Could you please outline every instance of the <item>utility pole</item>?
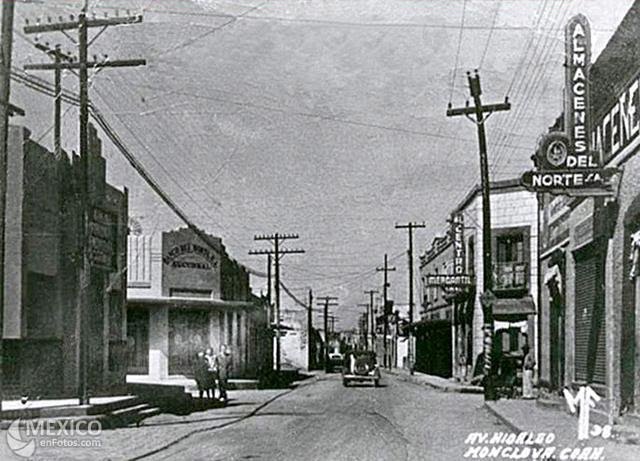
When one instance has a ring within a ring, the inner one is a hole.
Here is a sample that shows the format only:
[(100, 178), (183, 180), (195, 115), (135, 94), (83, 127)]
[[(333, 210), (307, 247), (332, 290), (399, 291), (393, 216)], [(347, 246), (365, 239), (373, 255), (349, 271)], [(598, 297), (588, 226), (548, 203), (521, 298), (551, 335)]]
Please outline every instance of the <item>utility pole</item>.
[[(483, 307), (484, 327), (484, 371), (485, 375), (484, 400), (496, 400), (495, 378), (493, 374), (492, 359), (493, 333), (494, 328), (493, 315), (493, 301), (495, 297), (492, 291), (493, 287), (491, 217), (490, 210), (490, 188), (485, 127), (485, 123), (492, 113), (510, 110), (511, 106), (507, 97), (504, 103), (483, 105), (481, 101), (481, 89), (480, 78), (476, 69), (474, 76), (467, 71), (470, 92), (475, 104), (470, 107), (468, 102), (465, 108), (452, 108), (450, 104), (446, 116), (458, 116), (463, 115), (476, 124), (477, 128), (479, 144), (481, 183), (483, 202), (483, 224), (482, 228), (483, 238), (483, 293), (481, 297), (481, 302)], [(475, 119), (471, 116), (475, 114)]]
[(74, 57), (63, 52), (60, 46), (56, 44), (55, 48), (50, 48), (48, 43), (42, 44), (36, 42), (35, 47), (49, 56), (57, 66), (54, 70), (54, 90), (55, 94), (54, 101), (54, 153), (56, 158), (60, 160), (62, 153), (61, 145), (62, 93), (62, 70), (58, 64), (65, 62), (69, 63), (74, 61)]
[(267, 294), (269, 306), (269, 310), (271, 311), (272, 307), (272, 255), (268, 253), (267, 258)]
[(261, 241), (265, 240), (270, 241), (273, 245), (273, 249), (263, 250), (250, 250), (249, 255), (273, 255), (275, 266), (275, 310), (276, 332), (276, 371), (280, 372), (281, 366), (281, 355), (280, 351), (281, 347), (280, 316), (280, 258), (286, 254), (303, 254), (305, 251), (301, 249), (285, 249), (280, 247), (281, 243), (286, 240), (297, 239), (300, 237), (296, 234), (284, 234), (277, 233), (269, 235), (258, 235), (254, 236), (254, 241)]
[[(96, 69), (111, 67), (132, 67), (146, 65), (146, 61), (142, 59), (118, 60), (108, 61), (108, 59), (88, 61), (89, 46), (110, 26), (135, 24), (142, 22), (142, 15), (99, 19), (87, 17), (88, 0), (85, 0), (83, 7), (77, 19), (72, 15), (68, 21), (44, 24), (25, 25), (24, 34), (36, 34), (52, 32), (61, 32), (68, 36), (67, 31), (78, 30), (78, 61), (65, 61), (61, 59), (51, 63), (24, 65), (25, 70), (53, 70), (57, 72), (64, 70), (77, 70), (79, 79), (80, 112), (79, 121), (79, 146), (82, 177), (80, 182), (79, 199), (82, 216), (80, 234), (79, 254), (82, 264), (78, 279), (79, 287), (77, 298), (79, 365), (79, 382), (78, 395), (80, 404), (89, 404), (88, 379), (88, 369), (89, 353), (87, 331), (87, 318), (91, 309), (90, 302), (91, 297), (89, 292), (92, 266), (92, 248), (90, 242), (90, 228), (92, 211), (94, 204), (90, 192), (89, 113), (89, 81), (88, 74), (89, 68)], [(89, 32), (90, 28), (101, 28), (90, 41)], [(59, 93), (55, 96), (60, 97)]]
[(308, 369), (311, 370), (311, 365), (313, 356), (312, 351), (313, 337), (312, 339), (313, 325), (313, 293), (311, 287), (308, 291), (308, 315), (307, 319), (308, 341), (307, 347), (308, 349)]
[(324, 308), (323, 314), (324, 320), (325, 346), (324, 347), (324, 367), (326, 372), (328, 372), (329, 359), (328, 358), (329, 333), (328, 320), (329, 317), (328, 310), (330, 306), (336, 306), (339, 304), (336, 302), (331, 302), (337, 300), (337, 297), (330, 296), (318, 297), (318, 304)]
[(388, 256), (385, 252), (384, 257), (384, 266), (376, 268), (376, 271), (380, 272), (384, 272), (383, 294), (384, 304), (383, 308), (384, 324), (383, 340), (384, 364), (385, 368), (391, 368), (391, 364), (388, 358), (388, 342), (389, 324), (387, 308), (388, 304), (388, 289), (389, 285), (388, 280), (388, 272), (397, 270), (395, 269), (397, 268), (388, 266)]
[(375, 330), (376, 324), (374, 309), (374, 294), (377, 294), (379, 292), (376, 290), (369, 290), (364, 292), (365, 294), (369, 294), (370, 299), (369, 306), (369, 312), (371, 337), (372, 347), (372, 351), (376, 352), (376, 334)]
[(412, 330), (413, 324), (414, 300), (414, 289), (413, 284), (414, 280), (413, 263), (413, 230), (426, 227), (425, 223), (408, 222), (407, 224), (396, 224), (395, 229), (407, 229), (408, 233), (408, 253), (409, 275), (409, 291), (408, 295), (409, 301), (409, 326), (408, 363), (410, 374), (414, 375), (414, 361), (413, 338)]
[[(5, 279), (4, 275), (5, 265), (5, 215), (6, 211), (8, 148), (9, 116), (16, 113), (15, 106), (10, 105), (10, 82), (12, 55), (13, 31), (15, 0), (3, 0), (2, 5), (2, 18), (0, 52), (0, 133), (0, 161), (1, 165), (0, 190), (0, 410), (2, 410), (3, 386), (3, 353), (4, 297)], [(23, 116), (25, 112), (19, 111)]]

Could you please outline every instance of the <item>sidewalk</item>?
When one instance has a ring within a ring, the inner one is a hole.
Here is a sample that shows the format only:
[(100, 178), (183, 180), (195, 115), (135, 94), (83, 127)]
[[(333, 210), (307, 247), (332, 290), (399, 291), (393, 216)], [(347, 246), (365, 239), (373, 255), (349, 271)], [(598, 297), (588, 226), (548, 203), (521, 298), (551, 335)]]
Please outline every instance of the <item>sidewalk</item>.
[(400, 369), (382, 369), (382, 372), (397, 376), (403, 380), (413, 382), (417, 384), (423, 385), (446, 392), (470, 393), (483, 394), (483, 387), (465, 384), (444, 378), (415, 371), (413, 375), (410, 374), (408, 370)]
[(508, 399), (492, 402), (484, 402), (484, 407), (512, 431), (516, 433), (525, 432), (555, 434), (555, 439), (551, 445), (558, 447), (570, 448), (579, 447), (604, 447), (604, 459), (608, 461), (618, 460), (622, 461), (640, 459), (640, 445), (631, 444), (637, 439), (623, 438), (621, 433), (614, 429), (612, 438), (606, 440), (600, 437), (594, 437), (587, 441), (580, 442), (577, 440), (578, 418), (562, 411), (556, 409), (546, 408), (537, 405), (535, 400)]
[[(252, 416), (262, 408), (274, 400), (290, 392), (291, 388), (278, 390), (245, 390), (229, 391), (229, 402), (226, 407), (203, 411), (197, 411), (186, 415), (162, 414), (145, 419), (139, 427), (129, 427), (103, 431), (95, 439), (100, 446), (79, 449), (42, 447), (37, 447), (37, 458), (42, 459), (63, 459), (67, 460), (106, 459), (115, 460), (139, 458), (169, 447), (198, 433), (212, 431), (238, 422)], [(0, 444), (0, 459), (15, 459), (10, 457), (4, 457), (2, 451), (4, 444)]]

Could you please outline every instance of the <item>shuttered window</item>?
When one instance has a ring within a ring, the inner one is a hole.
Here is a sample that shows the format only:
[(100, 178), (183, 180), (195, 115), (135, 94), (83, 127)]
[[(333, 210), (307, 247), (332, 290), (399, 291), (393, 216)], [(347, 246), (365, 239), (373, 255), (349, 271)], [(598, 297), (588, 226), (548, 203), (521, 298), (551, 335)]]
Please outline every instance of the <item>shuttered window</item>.
[(602, 256), (584, 255), (588, 257), (576, 256), (575, 275), (575, 377), (577, 381), (605, 384), (606, 374), (605, 319), (604, 314), (604, 291), (603, 286), (604, 278)]

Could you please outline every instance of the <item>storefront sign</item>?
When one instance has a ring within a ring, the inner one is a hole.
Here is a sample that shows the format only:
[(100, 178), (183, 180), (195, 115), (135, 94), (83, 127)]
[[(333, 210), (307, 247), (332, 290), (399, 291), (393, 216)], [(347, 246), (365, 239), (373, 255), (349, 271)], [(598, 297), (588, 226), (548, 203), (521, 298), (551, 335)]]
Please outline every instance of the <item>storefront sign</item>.
[(462, 213), (454, 215), (452, 222), (454, 257), (453, 267), (455, 275), (463, 275), (465, 272), (465, 261), (464, 228), (464, 218)]
[[(169, 265), (172, 267), (177, 268), (200, 269), (209, 270), (217, 267), (218, 262), (215, 255), (207, 248), (193, 243), (186, 243), (172, 247), (163, 258), (163, 263)], [(199, 262), (184, 260), (181, 257), (187, 255), (196, 255), (204, 259), (206, 262)]]
[(553, 132), (546, 135), (539, 144), (534, 161), (537, 170), (524, 173), (520, 182), (527, 188), (534, 191), (579, 196), (611, 195), (613, 191), (611, 178), (618, 170), (602, 168), (598, 152), (590, 149), (589, 136), (590, 131), (589, 114), (589, 70), (591, 63), (591, 46), (590, 27), (586, 18), (579, 14), (569, 21), (565, 30), (566, 48), (565, 77), (566, 104), (565, 111), (565, 133)]
[(92, 208), (89, 224), (88, 249), (88, 254), (92, 266), (96, 268), (110, 271), (115, 269), (113, 263), (116, 219), (114, 215), (97, 208)]
[(464, 287), (473, 285), (473, 278), (469, 275), (461, 275), (439, 274), (433, 275), (425, 275), (425, 286), (429, 287), (431, 286), (435, 286), (447, 288), (448, 287)]
[(574, 149), (573, 155), (576, 165), (567, 163), (567, 167), (572, 168), (582, 163), (582, 167), (598, 167), (597, 160), (594, 154), (590, 152), (588, 139), (589, 133), (589, 70), (591, 63), (591, 40), (590, 27), (587, 19), (582, 15), (577, 15), (570, 20), (565, 29), (566, 58), (565, 67), (565, 86), (567, 95), (565, 113), (565, 123), (570, 145)]
[(605, 160), (607, 160), (623, 150), (635, 140), (640, 132), (640, 94), (639, 88), (640, 84), (640, 76), (636, 76), (628, 85), (618, 97), (614, 105), (596, 122), (596, 126), (592, 133), (592, 145), (597, 149), (601, 151)]
[(573, 195), (609, 195), (613, 189), (611, 179), (619, 170), (612, 168), (607, 169), (570, 170), (550, 171), (529, 171), (524, 173), (521, 178), (522, 184), (529, 188), (539, 192), (544, 191), (554, 193), (563, 193)]

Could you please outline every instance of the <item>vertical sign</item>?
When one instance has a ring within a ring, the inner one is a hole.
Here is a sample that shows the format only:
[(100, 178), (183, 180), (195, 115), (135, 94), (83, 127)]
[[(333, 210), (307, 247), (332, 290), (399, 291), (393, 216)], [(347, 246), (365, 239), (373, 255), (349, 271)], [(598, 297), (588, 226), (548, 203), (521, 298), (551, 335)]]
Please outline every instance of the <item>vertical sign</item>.
[(465, 274), (465, 262), (464, 229), (464, 218), (462, 213), (456, 213), (453, 217), (452, 223), (454, 254), (453, 269), (454, 267), (454, 275), (460, 275)]
[(589, 116), (589, 85), (589, 74), (591, 59), (591, 36), (589, 23), (585, 16), (579, 14), (573, 17), (568, 23), (565, 29), (565, 86), (566, 90), (565, 109), (565, 127), (573, 153), (567, 160), (566, 167), (571, 168), (579, 167), (586, 168), (595, 168), (599, 167), (598, 159), (594, 158), (595, 154), (589, 150), (590, 123)]
[(543, 137), (539, 143), (534, 159), (536, 170), (525, 172), (521, 178), (521, 183), (528, 189), (537, 192), (545, 192), (575, 196), (588, 196), (609, 195), (613, 194), (611, 179), (618, 171), (613, 168), (602, 169), (599, 153), (591, 149), (589, 141), (590, 136), (589, 75), (591, 60), (591, 38), (589, 22), (584, 15), (576, 15), (568, 23), (565, 29), (565, 53), (565, 132), (550, 132)]
[(453, 242), (454, 255), (453, 258), (453, 274), (426, 274), (424, 278), (424, 286), (429, 287), (433, 286), (450, 289), (458, 289), (467, 287), (473, 284), (473, 280), (471, 276), (466, 274), (465, 259), (464, 228), (464, 220), (463, 215), (460, 211), (452, 216), (451, 225), (451, 231)]

